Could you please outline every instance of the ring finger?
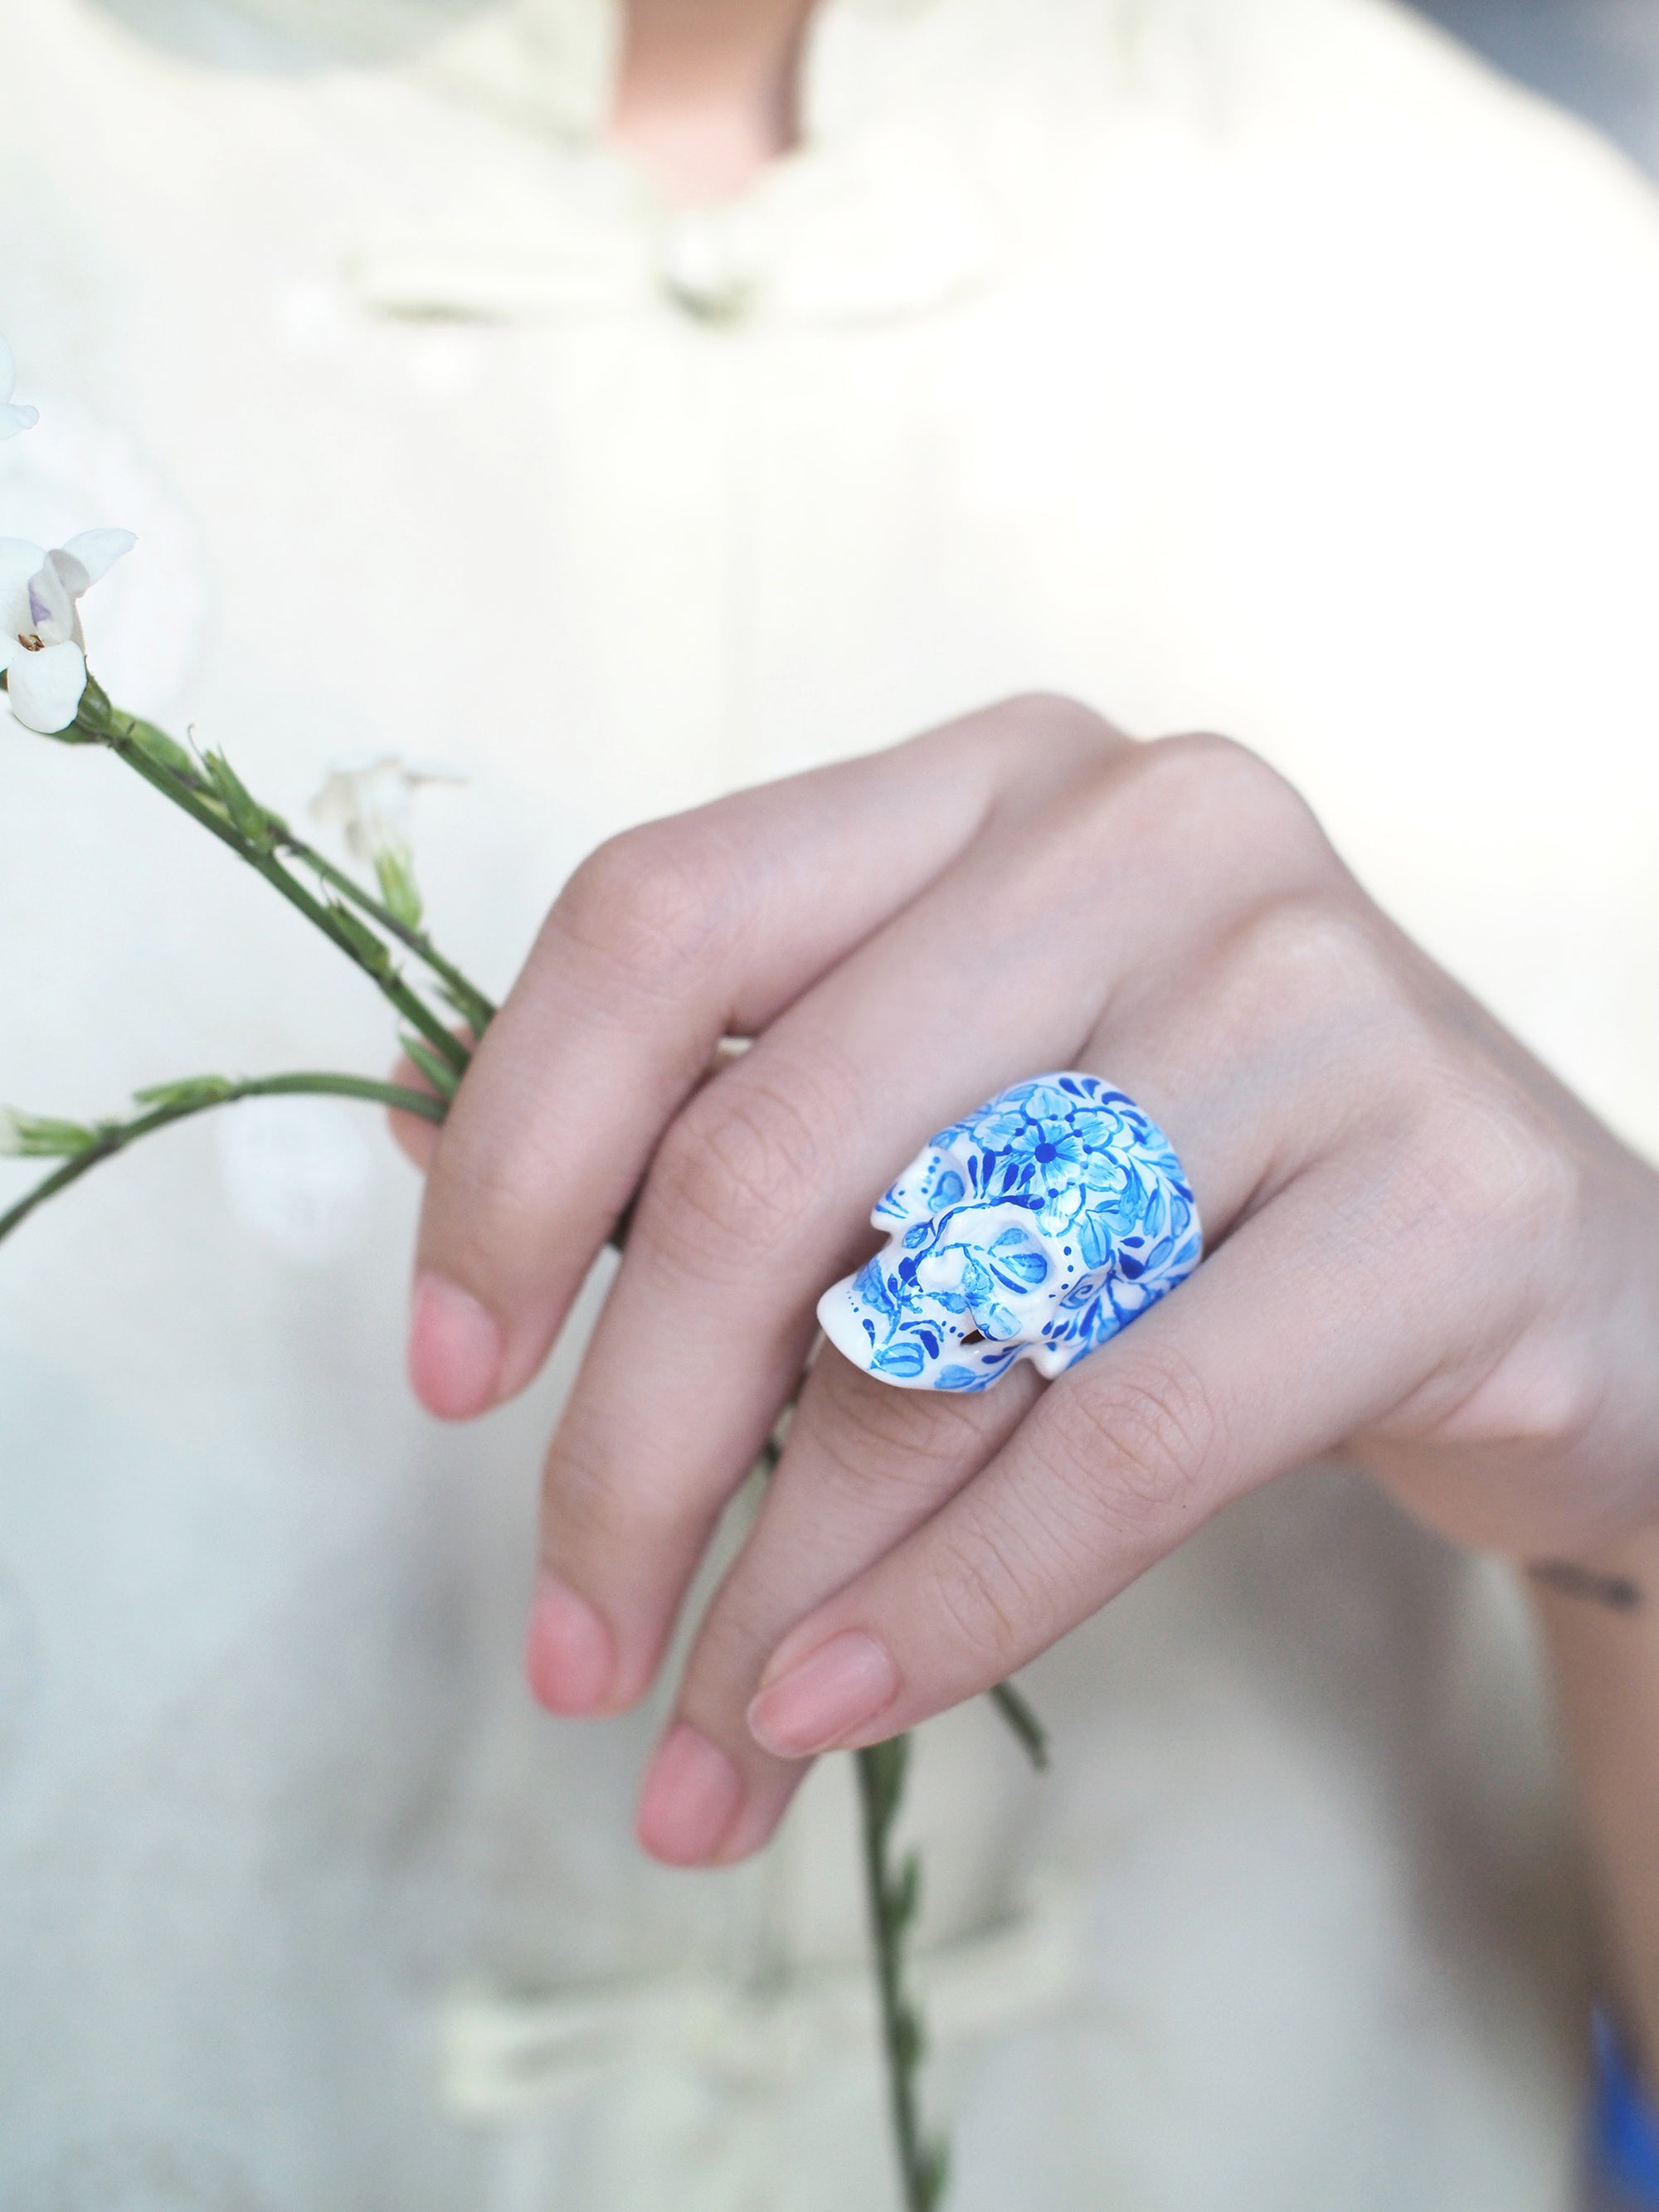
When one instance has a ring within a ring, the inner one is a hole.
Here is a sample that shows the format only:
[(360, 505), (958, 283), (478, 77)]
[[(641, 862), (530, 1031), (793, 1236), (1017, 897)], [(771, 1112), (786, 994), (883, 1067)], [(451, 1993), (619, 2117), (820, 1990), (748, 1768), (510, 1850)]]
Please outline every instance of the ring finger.
[[(904, 1540), (997, 1455), (1041, 1391), (1034, 1370), (1024, 1364), (981, 1395), (899, 1391), (870, 1377), (827, 1346), (816, 1363), (791, 1431), (788, 1446), (746, 1545), (714, 1599), (691, 1651), (677, 1710), (641, 1790), (640, 1838), (657, 1856), (681, 1864), (738, 1859), (765, 1842), (805, 1771), (804, 1764), (775, 1758), (757, 1745), (744, 1720), (767, 1660), (789, 1627)], [(1273, 1187), (1283, 1097), (1278, 1053), (1259, 1048), (1252, 1080), (1229, 1048), (1228, 1023), (1211, 993), (1182, 994), (1184, 1017), (1138, 1036), (1133, 1024), (1098, 1032), (1079, 1060), (1083, 1069), (1127, 1079), (1167, 1128), (1173, 1123), (1210, 1218), (1223, 1233)]]

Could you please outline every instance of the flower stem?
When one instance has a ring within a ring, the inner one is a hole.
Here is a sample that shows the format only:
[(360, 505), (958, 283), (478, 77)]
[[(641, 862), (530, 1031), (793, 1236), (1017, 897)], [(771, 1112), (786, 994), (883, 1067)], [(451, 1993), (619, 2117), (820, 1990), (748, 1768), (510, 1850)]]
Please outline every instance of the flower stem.
[(322, 1095), (370, 1101), (441, 1123), (447, 1109), (442, 1101), (413, 1089), (347, 1074), (321, 1073), (299, 1073), (240, 1081), (204, 1078), (199, 1084), (178, 1086), (182, 1094), (125, 1121), (97, 1124), (91, 1140), (0, 1217), (0, 1243), (41, 1206), (94, 1168), (149, 1134), (207, 1110), (253, 1097)]
[(949, 2160), (945, 2144), (923, 2137), (919, 2112), (918, 2077), (926, 2047), (922, 2020), (906, 1989), (904, 1939), (920, 1908), (920, 1865), (913, 1853), (896, 1870), (890, 1851), (892, 1832), (902, 1799), (911, 1738), (903, 1735), (854, 1753), (860, 1792), (864, 1859), (893, 2139), (906, 2212), (934, 2212), (943, 2201)]
[(282, 850), (312, 870), (320, 878), (374, 919), (378, 926), (405, 945), (443, 985), (445, 995), (479, 1038), (499, 1009), (461, 971), (438, 952), (424, 931), (404, 921), (348, 873), (285, 827), (277, 842)]
[(359, 967), (400, 1014), (459, 1072), (465, 1072), (471, 1053), (392, 968), (389, 953), (362, 923), (345, 927), (339, 908), (329, 908), (313, 896), (270, 852), (264, 851), (171, 768), (156, 760), (123, 726), (129, 719), (112, 710), (101, 738), (120, 760), (234, 851)]
[[(90, 680), (71, 734), (81, 742), (92, 741), (124, 753), (132, 766), (134, 751), (168, 781), (150, 774), (147, 778), (176, 800), (180, 789), (206, 805), (209, 815), (187, 809), (246, 859), (250, 842), (227, 814), (211, 779), (199, 769), (185, 749), (155, 726), (114, 707), (102, 690)], [(412, 952), (439, 981), (451, 1003), (479, 1037), (498, 1009), (461, 970), (439, 953), (424, 931), (402, 919), (349, 873), (293, 832), (283, 818), (256, 805), (274, 848), (297, 860)]]

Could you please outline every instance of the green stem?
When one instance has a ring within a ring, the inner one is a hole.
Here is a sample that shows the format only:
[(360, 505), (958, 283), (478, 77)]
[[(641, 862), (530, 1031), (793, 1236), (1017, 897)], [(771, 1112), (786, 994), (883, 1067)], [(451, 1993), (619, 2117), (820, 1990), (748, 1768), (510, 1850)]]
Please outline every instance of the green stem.
[(1049, 1761), (1047, 1732), (1030, 1705), (1011, 1682), (1002, 1682), (986, 1694), (1023, 1747), (1033, 1767), (1040, 1772), (1048, 1771)]
[(441, 1124), (447, 1110), (443, 1101), (405, 1087), (346, 1074), (301, 1073), (240, 1081), (205, 1082), (201, 1095), (169, 1102), (127, 1121), (99, 1125), (91, 1143), (71, 1157), (0, 1217), (0, 1243), (50, 1199), (144, 1136), (198, 1114), (249, 1097), (298, 1095), (336, 1096), (384, 1104)]
[(351, 876), (285, 827), (278, 841), (283, 850), (300, 861), (373, 919), (382, 928), (403, 943), (445, 986), (452, 1003), (479, 1038), (499, 1009), (462, 972), (437, 951), (424, 931), (404, 922)]
[[(300, 861), (410, 951), (442, 982), (452, 1002), (479, 1037), (497, 1011), (493, 1002), (436, 949), (424, 931), (404, 921), (354, 878), (291, 830), (285, 821), (270, 815), (276, 848)], [(222, 839), (241, 851), (244, 842), (213, 805), (217, 797), (209, 779), (191, 764), (183, 749), (155, 726), (113, 707), (101, 690), (89, 685), (76, 721), (85, 736), (115, 750), (113, 741), (123, 735), (143, 749), (148, 739), (151, 763), (170, 775), (176, 784), (214, 808), (212, 824)]]
[(278, 891), (365, 973), (398, 1012), (460, 1073), (470, 1062), (470, 1051), (395, 971), (383, 946), (377, 963), (341, 924), (338, 917), (316, 898), (270, 853), (262, 851), (177, 773), (153, 758), (122, 725), (131, 720), (112, 709), (107, 725), (97, 734), (124, 763), (234, 851)]
[(947, 2176), (947, 2156), (943, 2144), (924, 2139), (919, 2118), (918, 2075), (926, 2049), (921, 2018), (906, 1990), (904, 1939), (920, 1905), (920, 1869), (913, 1856), (896, 1872), (891, 1862), (890, 1838), (900, 1805), (911, 1739), (902, 1735), (854, 1753), (861, 1800), (863, 1852), (893, 2140), (906, 2212), (934, 2212), (942, 2203)]

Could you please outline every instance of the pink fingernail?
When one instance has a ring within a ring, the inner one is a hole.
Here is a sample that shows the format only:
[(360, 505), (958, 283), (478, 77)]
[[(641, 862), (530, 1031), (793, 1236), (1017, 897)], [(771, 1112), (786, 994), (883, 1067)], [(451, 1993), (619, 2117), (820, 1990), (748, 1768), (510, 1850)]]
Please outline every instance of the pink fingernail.
[(603, 1707), (611, 1695), (616, 1672), (615, 1641), (603, 1617), (586, 1599), (557, 1577), (544, 1571), (538, 1578), (526, 1633), (526, 1671), (533, 1695), (548, 1709), (562, 1717), (586, 1717)]
[(690, 1866), (704, 1863), (715, 1851), (734, 1820), (743, 1801), (744, 1785), (738, 1769), (727, 1754), (692, 1726), (683, 1722), (673, 1729), (656, 1751), (643, 1784), (636, 1830), (643, 1847), (655, 1857), (674, 1865)]
[(491, 1314), (473, 1297), (434, 1273), (424, 1273), (416, 1279), (412, 1299), (408, 1361), (410, 1377), (418, 1400), (428, 1410), (443, 1419), (465, 1419), (489, 1410), (499, 1394), (506, 1350), (505, 1333)]
[(763, 1747), (783, 1758), (805, 1757), (831, 1747), (877, 1718), (896, 1698), (901, 1685), (897, 1666), (884, 1644), (865, 1631), (847, 1631), (835, 1636), (761, 1692), (748, 1709), (750, 1731)]

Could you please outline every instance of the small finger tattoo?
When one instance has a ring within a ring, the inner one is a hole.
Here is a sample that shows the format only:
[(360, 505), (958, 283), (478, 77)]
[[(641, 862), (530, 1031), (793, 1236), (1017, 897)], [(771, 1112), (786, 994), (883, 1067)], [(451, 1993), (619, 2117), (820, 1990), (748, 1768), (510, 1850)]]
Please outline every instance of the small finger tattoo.
[(1629, 1613), (1642, 1610), (1646, 1601), (1641, 1586), (1627, 1577), (1601, 1573), (1566, 1559), (1532, 1562), (1526, 1570), (1532, 1579), (1558, 1594), (1595, 1603), (1613, 1611)]

